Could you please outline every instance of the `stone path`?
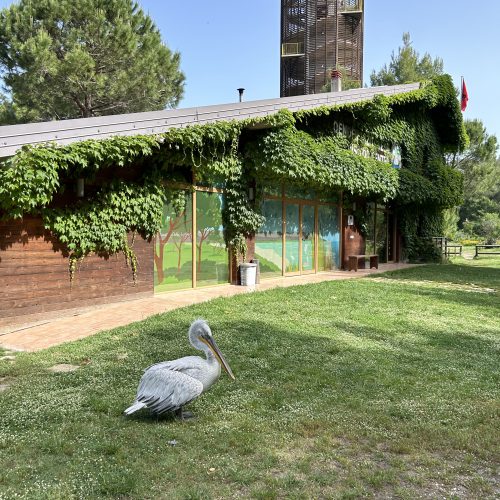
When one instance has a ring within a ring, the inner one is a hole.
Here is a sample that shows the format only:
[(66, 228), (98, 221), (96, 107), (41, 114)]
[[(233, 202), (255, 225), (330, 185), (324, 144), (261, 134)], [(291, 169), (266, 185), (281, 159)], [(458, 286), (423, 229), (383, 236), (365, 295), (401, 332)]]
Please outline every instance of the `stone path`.
[(105, 305), (80, 311), (56, 311), (52, 317), (37, 324), (21, 324), (2, 327), (0, 319), (0, 347), (11, 350), (36, 351), (70, 341), (81, 339), (99, 332), (143, 320), (150, 316), (182, 307), (207, 301), (219, 297), (227, 297), (243, 293), (250, 293), (278, 287), (284, 287), (335, 280), (362, 278), (362, 277), (391, 270), (413, 267), (408, 264), (382, 264), (378, 270), (361, 269), (357, 272), (335, 271), (292, 277), (268, 279), (253, 287), (226, 285), (164, 293), (147, 298)]

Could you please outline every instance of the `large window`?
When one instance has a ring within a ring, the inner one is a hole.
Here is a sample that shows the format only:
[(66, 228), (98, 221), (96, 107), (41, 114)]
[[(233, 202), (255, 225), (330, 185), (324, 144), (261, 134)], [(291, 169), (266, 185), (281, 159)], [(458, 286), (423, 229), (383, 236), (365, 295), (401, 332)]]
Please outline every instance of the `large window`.
[(338, 216), (338, 206), (318, 205), (318, 223), (319, 227), (318, 236), (318, 270), (321, 271), (336, 269), (340, 267), (340, 234)]
[(263, 201), (262, 214), (266, 219), (264, 225), (260, 228), (255, 237), (255, 256), (259, 261), (261, 276), (265, 277), (282, 276), (283, 248), (283, 232), (282, 201), (269, 199)]
[(175, 213), (174, 208), (170, 205), (164, 205), (162, 228), (155, 238), (154, 271), (154, 285), (157, 292), (187, 288), (192, 287), (192, 194), (185, 192), (185, 210), (178, 214)]
[[(193, 194), (185, 190), (185, 209), (180, 213), (176, 213), (171, 205), (165, 204), (161, 231), (155, 236), (154, 251), (154, 282), (155, 292), (160, 292), (188, 288), (195, 286), (206, 286), (229, 282), (229, 260), (223, 236), (222, 217), (223, 194), (200, 187)], [(193, 221), (193, 205), (196, 205), (196, 216)], [(193, 233), (196, 237), (193, 248)]]
[(197, 236), (196, 240), (197, 250), (197, 261), (196, 266), (197, 286), (204, 286), (228, 282), (229, 278), (228, 255), (223, 237), (222, 214), (222, 206), (223, 202), (222, 195), (218, 193), (202, 192), (196, 192), (196, 226)]
[(301, 239), (301, 272), (314, 271), (315, 269), (315, 211), (316, 209), (314, 205), (304, 204), (301, 211), (301, 231), (300, 235)]
[(285, 224), (286, 222), (286, 236), (285, 259), (285, 272), (290, 273), (299, 273), (299, 250), (300, 252), (299, 237), (300, 226), (299, 217), (299, 205), (286, 203), (285, 207), (286, 215)]
[(365, 252), (368, 255), (373, 255), (376, 253), (375, 246), (375, 223), (376, 207), (375, 203), (369, 203), (367, 207), (367, 227), (368, 231), (365, 238), (366, 249)]
[(301, 274), (334, 269), (340, 267), (340, 238), (339, 217), (338, 198), (335, 193), (318, 195), (311, 191), (306, 191), (287, 186), (283, 189), (274, 189), (266, 194), (262, 207), (262, 213), (267, 220), (255, 236), (255, 257), (259, 259), (262, 277), (271, 277), (289, 274)]
[(383, 263), (387, 262), (388, 239), (388, 235), (387, 216), (386, 212), (382, 210), (376, 210), (375, 229), (375, 252), (373, 252), (379, 256), (379, 262)]
[[(261, 278), (330, 270), (340, 267), (340, 239), (338, 198), (335, 193), (319, 195), (311, 191), (276, 186), (267, 191), (261, 210), (266, 221), (255, 236), (255, 258), (259, 259)], [(173, 206), (165, 205), (161, 231), (156, 235), (154, 247), (154, 284), (156, 292), (214, 285), (229, 282), (229, 258), (223, 236), (222, 213), (224, 200), (222, 190), (197, 185), (191, 193), (189, 186), (179, 185), (185, 196), (185, 209), (180, 213), (175, 212)]]
[(370, 203), (367, 210), (368, 222), (368, 233), (365, 239), (366, 245), (365, 254), (374, 254), (379, 256), (379, 262), (384, 263), (389, 261), (393, 261), (397, 258), (395, 246), (396, 230), (396, 220), (394, 214), (383, 205), (379, 205), (374, 203)]

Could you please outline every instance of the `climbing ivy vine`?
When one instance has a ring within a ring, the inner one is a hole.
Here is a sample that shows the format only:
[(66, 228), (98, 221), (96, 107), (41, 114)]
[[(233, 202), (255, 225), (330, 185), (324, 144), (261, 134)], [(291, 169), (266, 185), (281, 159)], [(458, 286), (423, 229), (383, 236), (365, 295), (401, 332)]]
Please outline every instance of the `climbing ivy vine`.
[[(223, 122), (173, 129), (155, 136), (114, 137), (102, 140), (89, 140), (62, 146), (51, 144), (24, 148), (0, 165), (0, 212), (3, 218), (19, 218), (26, 214), (42, 215), (45, 225), (66, 247), (70, 256), (70, 274), (73, 275), (76, 261), (91, 253), (108, 255), (123, 251), (135, 277), (137, 262), (127, 234), (136, 233), (149, 240), (160, 230), (163, 204), (168, 201), (182, 211), (184, 197), (174, 189), (165, 187), (166, 183), (199, 181), (225, 187), (225, 199), (223, 215), (226, 244), (242, 256), (246, 253), (245, 239), (263, 224), (257, 203), (247, 200), (248, 185), (284, 182), (300, 187), (344, 192), (350, 196), (390, 203), (397, 209), (409, 257), (422, 253), (421, 241), (433, 231), (439, 232), (439, 218), (443, 208), (459, 205), (462, 194), (461, 175), (444, 164), (444, 152), (463, 149), (467, 140), (456, 95), (450, 77), (442, 76), (414, 91), (388, 97), (378, 96), (369, 101), (323, 107), (295, 112), (281, 111), (272, 116), (241, 121)], [(350, 148), (354, 138), (334, 133), (334, 121), (347, 123), (363, 141), (388, 147), (395, 143), (401, 146), (404, 169), (398, 170), (383, 162), (355, 154)], [(85, 178), (91, 187), (84, 199), (77, 199), (72, 191), (77, 178)]]

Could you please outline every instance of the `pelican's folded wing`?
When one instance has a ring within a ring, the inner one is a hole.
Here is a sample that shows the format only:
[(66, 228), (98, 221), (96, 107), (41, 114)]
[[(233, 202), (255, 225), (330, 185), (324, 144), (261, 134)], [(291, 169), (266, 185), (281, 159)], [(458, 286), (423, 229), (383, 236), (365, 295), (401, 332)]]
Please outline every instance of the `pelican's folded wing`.
[(187, 404), (201, 394), (203, 390), (203, 384), (192, 377), (181, 372), (172, 371), (167, 369), (155, 369), (145, 371), (139, 385), (136, 400), (145, 404), (154, 413), (160, 414), (169, 411), (173, 411), (178, 409)]
[(202, 368), (206, 365), (206, 360), (198, 356), (188, 356), (168, 361), (159, 362), (149, 366), (145, 371), (162, 369), (166, 369), (176, 371), (184, 371), (195, 368)]
[(205, 360), (198, 356), (187, 356), (185, 357), (169, 361), (165, 361), (154, 364), (148, 367), (145, 372), (160, 370), (167, 370), (184, 373), (198, 379), (198, 373), (206, 370), (206, 360)]

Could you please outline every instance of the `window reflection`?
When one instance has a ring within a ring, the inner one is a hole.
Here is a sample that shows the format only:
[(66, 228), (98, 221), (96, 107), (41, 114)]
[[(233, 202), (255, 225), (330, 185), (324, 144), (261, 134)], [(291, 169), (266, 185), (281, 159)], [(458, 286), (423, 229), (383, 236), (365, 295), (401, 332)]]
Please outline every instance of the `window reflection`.
[(197, 259), (196, 268), (197, 286), (205, 286), (228, 282), (229, 278), (228, 255), (223, 236), (222, 214), (223, 200), (223, 195), (216, 193), (196, 192), (196, 224), (197, 232), (196, 243), (197, 247), (196, 251)]
[(369, 203), (367, 207), (367, 226), (368, 232), (365, 239), (366, 246), (365, 253), (368, 255), (372, 255), (376, 254), (375, 245), (375, 203)]
[(302, 210), (302, 271), (310, 271), (314, 270), (314, 242), (315, 220), (315, 209), (313, 205), (303, 205)]
[(385, 211), (377, 210), (376, 216), (375, 229), (375, 252), (373, 252), (379, 256), (379, 262), (383, 263), (387, 262), (387, 235), (387, 215)]
[(282, 276), (282, 254), (283, 250), (282, 233), (282, 225), (283, 221), (282, 212), (282, 202), (277, 200), (264, 200), (262, 208), (262, 214), (266, 219), (263, 225), (256, 234), (255, 241), (255, 258), (259, 259), (260, 271), (262, 277)]
[(318, 270), (323, 271), (335, 269), (340, 267), (340, 235), (338, 219), (338, 210), (336, 206), (318, 205), (318, 212), (319, 237), (318, 242)]
[(285, 204), (286, 216), (286, 236), (285, 259), (285, 271), (288, 273), (299, 272), (299, 208), (298, 204)]
[(155, 236), (154, 247), (154, 282), (155, 292), (159, 292), (178, 289), (188, 288), (192, 287), (192, 194), (185, 192), (185, 210), (177, 215), (172, 206), (168, 204), (164, 206), (161, 231)]

